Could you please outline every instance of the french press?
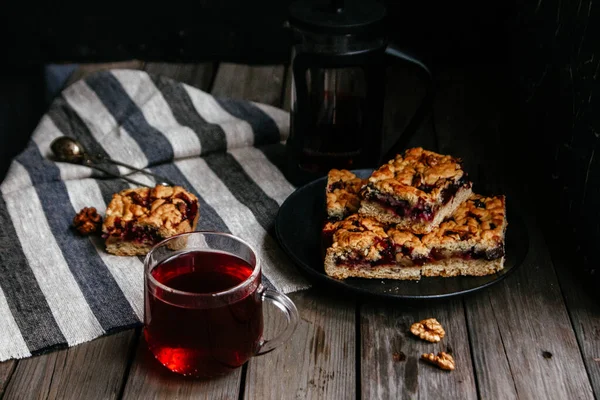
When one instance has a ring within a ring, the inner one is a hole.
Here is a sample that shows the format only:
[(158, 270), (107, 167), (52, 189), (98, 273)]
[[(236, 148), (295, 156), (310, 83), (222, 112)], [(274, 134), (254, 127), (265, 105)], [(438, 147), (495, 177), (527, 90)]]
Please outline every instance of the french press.
[(291, 4), (289, 11), (289, 22), (294, 38), (292, 63), (291, 68), (293, 76), (290, 134), (286, 144), (287, 158), (286, 175), (293, 184), (300, 185), (326, 174), (332, 168), (342, 169), (373, 168), (379, 165), (384, 158), (382, 151), (383, 134), (382, 129), (385, 88), (385, 66), (393, 59), (413, 64), (426, 74), (427, 94), (400, 138), (388, 154), (399, 151), (424, 118), (431, 103), (433, 90), (431, 75), (425, 64), (403, 52), (389, 46), (384, 33), (386, 10), (384, 5), (373, 1), (347, 0), (320, 1), (316, 0), (301, 0)]

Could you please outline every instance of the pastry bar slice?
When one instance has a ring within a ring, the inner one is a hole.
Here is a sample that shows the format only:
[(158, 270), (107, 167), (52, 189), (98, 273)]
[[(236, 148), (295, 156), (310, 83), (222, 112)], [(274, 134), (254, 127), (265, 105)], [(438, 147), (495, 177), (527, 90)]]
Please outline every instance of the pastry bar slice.
[(332, 243), (326, 252), (324, 266), (326, 274), (334, 278), (343, 279), (351, 277), (389, 279), (409, 279), (418, 280), (421, 276), (421, 265), (420, 261), (426, 258), (428, 253), (417, 236), (407, 231), (395, 232), (374, 219), (354, 214), (343, 220), (326, 224), (324, 228), (332, 233)]
[(340, 279), (351, 277), (386, 279), (410, 279), (417, 280), (424, 276), (480, 276), (495, 273), (503, 268), (504, 260), (504, 240), (506, 227), (505, 196), (489, 197), (473, 195), (461, 205), (454, 214), (443, 222), (439, 228), (426, 235), (420, 235), (392, 226), (383, 224), (376, 220), (356, 214), (338, 222), (326, 224), (326, 229), (332, 231), (332, 243), (325, 253), (325, 271), (327, 275)]
[(418, 148), (412, 148), (375, 170), (361, 192), (362, 201), (359, 212), (363, 216), (376, 219), (383, 223), (396, 224), (399, 229), (408, 230), (418, 234), (424, 234), (432, 231), (462, 203), (471, 195), (472, 184), (463, 170), (459, 159)]
[(156, 243), (170, 236), (195, 230), (199, 217), (199, 209), (198, 200), (195, 195), (178, 186), (166, 186), (158, 185), (153, 188), (141, 188), (127, 189), (113, 195), (112, 199), (107, 208), (102, 229), (107, 252), (117, 255), (145, 255)]
[(331, 169), (328, 174), (326, 190), (326, 207), (328, 220), (340, 220), (348, 216), (357, 212), (360, 205), (359, 193), (366, 180), (359, 178), (353, 173), (347, 170)]
[(422, 237), (421, 241), (429, 250), (428, 262), (423, 265), (422, 272), (423, 276), (441, 276), (445, 277), (463, 275), (482, 276), (494, 273), (504, 268), (505, 242), (505, 234), (507, 226), (506, 209), (506, 201), (504, 196), (487, 197), (474, 194), (454, 212), (452, 216), (442, 222), (439, 228)]

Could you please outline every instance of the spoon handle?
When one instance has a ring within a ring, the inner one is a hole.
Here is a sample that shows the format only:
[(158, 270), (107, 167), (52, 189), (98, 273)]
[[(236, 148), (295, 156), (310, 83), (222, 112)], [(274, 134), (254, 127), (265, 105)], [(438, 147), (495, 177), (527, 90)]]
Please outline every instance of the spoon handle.
[(152, 176), (159, 179), (161, 182), (158, 183), (166, 183), (171, 186), (174, 186), (175, 184), (171, 182), (168, 178), (162, 176), (151, 172), (144, 169), (141, 169), (114, 159), (106, 157), (102, 157), (102, 160), (116, 164), (127, 168), (133, 171), (144, 173), (144, 174)]
[(128, 177), (123, 175), (115, 174), (104, 168), (93, 164), (91, 163), (86, 163), (87, 166), (102, 172), (109, 176), (116, 178), (122, 179), (131, 183), (138, 185), (138, 186), (149, 187), (149, 186), (145, 184)]

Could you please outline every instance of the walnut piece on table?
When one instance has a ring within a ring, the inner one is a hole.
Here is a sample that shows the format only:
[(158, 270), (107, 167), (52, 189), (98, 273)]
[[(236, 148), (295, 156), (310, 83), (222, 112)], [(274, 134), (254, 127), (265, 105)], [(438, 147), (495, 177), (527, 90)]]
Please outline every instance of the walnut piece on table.
[(90, 235), (94, 233), (100, 232), (102, 224), (102, 217), (99, 215), (94, 207), (85, 207), (73, 218), (73, 225), (76, 230), (82, 235)]
[(438, 342), (445, 336), (445, 332), (443, 328), (439, 322), (434, 318), (430, 318), (417, 322), (411, 325), (410, 330), (414, 335), (424, 340), (431, 342)]
[(421, 356), (422, 359), (432, 364), (437, 366), (442, 369), (450, 371), (455, 369), (455, 362), (452, 356), (445, 352), (440, 352), (436, 354), (432, 353), (426, 353)]

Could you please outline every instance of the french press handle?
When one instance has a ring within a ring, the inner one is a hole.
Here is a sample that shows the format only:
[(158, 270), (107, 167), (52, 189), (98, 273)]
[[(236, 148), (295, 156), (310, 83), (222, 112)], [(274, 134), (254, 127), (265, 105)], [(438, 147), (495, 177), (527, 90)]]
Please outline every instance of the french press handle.
[(407, 147), (409, 141), (416, 132), (426, 117), (432, 109), (435, 93), (434, 79), (430, 70), (427, 65), (416, 57), (392, 45), (388, 45), (385, 50), (385, 54), (400, 62), (410, 64), (417, 67), (421, 78), (425, 84), (425, 95), (418, 108), (409, 121), (399, 138), (382, 157), (380, 160), (379, 165), (393, 158)]

